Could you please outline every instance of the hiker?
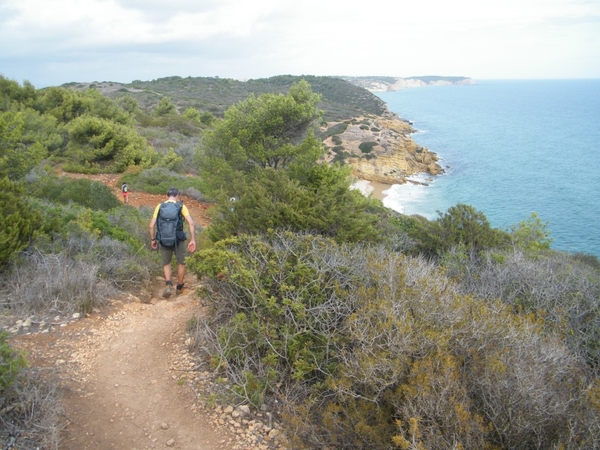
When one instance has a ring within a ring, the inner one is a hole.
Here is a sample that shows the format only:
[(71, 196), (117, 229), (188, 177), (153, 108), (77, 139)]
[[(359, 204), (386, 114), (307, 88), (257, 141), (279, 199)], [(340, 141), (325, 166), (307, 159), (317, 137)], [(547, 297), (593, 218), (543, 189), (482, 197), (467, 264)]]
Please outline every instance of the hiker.
[(128, 196), (129, 194), (128, 185), (124, 182), (121, 187), (122, 194), (124, 199), (124, 203), (128, 203)]
[[(171, 268), (171, 261), (174, 252), (178, 265), (177, 276), (176, 295), (180, 294), (184, 287), (185, 264), (186, 250), (193, 253), (196, 248), (194, 229), (194, 223), (187, 207), (179, 199), (179, 190), (171, 187), (167, 192), (167, 200), (156, 206), (150, 225), (151, 248), (157, 249), (160, 241), (163, 268), (166, 287), (162, 297), (169, 298), (172, 293)], [(190, 240), (186, 247), (186, 235), (183, 231), (183, 217), (189, 223)]]

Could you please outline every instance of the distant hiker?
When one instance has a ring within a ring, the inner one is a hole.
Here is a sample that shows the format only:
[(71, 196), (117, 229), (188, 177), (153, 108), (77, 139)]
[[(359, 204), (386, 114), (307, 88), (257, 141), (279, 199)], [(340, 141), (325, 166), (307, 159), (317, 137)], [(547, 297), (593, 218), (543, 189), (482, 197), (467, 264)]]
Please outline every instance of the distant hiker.
[(123, 183), (121, 187), (122, 195), (123, 193), (124, 203), (128, 203), (128, 197), (129, 193), (128, 186), (126, 183)]
[[(186, 249), (193, 253), (196, 248), (194, 223), (188, 209), (179, 198), (179, 190), (171, 187), (167, 192), (167, 200), (156, 206), (150, 225), (151, 248), (157, 249), (160, 242), (163, 268), (166, 286), (163, 297), (168, 298), (172, 294), (171, 265), (173, 253), (175, 254), (178, 266), (177, 277), (176, 296), (181, 293), (184, 286), (185, 265)], [(189, 244), (185, 244), (187, 237), (183, 229), (183, 217), (188, 222), (190, 235)]]

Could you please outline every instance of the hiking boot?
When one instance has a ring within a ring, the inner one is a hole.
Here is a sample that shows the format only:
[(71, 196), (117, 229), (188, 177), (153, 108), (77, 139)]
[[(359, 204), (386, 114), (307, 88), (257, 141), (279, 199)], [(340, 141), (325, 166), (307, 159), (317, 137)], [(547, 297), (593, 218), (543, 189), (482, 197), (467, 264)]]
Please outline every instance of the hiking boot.
[(164, 292), (163, 291), (163, 296), (164, 298), (168, 298), (171, 296), (172, 292), (172, 284), (167, 284), (167, 286)]
[(184, 284), (177, 284), (176, 289), (176, 295), (180, 295), (182, 293), (184, 286)]

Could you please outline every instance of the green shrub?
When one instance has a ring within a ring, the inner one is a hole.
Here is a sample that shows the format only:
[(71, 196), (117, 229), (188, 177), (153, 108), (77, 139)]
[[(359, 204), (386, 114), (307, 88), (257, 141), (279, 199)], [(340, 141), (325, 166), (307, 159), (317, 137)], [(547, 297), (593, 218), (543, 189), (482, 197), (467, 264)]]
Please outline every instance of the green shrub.
[(193, 122), (200, 122), (201, 113), (198, 109), (191, 107), (189, 107), (184, 110), (182, 117), (189, 120)]
[(534, 257), (545, 251), (549, 250), (553, 240), (550, 236), (550, 232), (548, 229), (548, 222), (544, 223), (536, 213), (532, 213), (530, 217), (526, 220), (522, 221), (517, 225), (510, 228), (510, 237), (514, 246), (519, 248), (526, 252), (530, 257)]
[(436, 256), (440, 257), (447, 251), (456, 246), (462, 245), (469, 251), (479, 252), (506, 244), (508, 240), (507, 233), (492, 228), (484, 213), (475, 210), (471, 205), (458, 204), (449, 208), (446, 213), (438, 212), (439, 217), (434, 221), (428, 221), (422, 218), (415, 221), (411, 227), (409, 234), (418, 244), (416, 250), (428, 256)]
[(84, 178), (74, 179), (66, 177), (56, 177), (46, 176), (39, 178), (30, 184), (28, 188), (31, 195), (40, 198), (46, 199), (64, 204), (67, 204), (72, 202), (91, 209), (107, 211), (113, 208), (120, 206), (121, 204), (109, 187), (100, 182), (94, 181)]
[(51, 202), (51, 200), (29, 197), (29, 205), (40, 213), (41, 221), (38, 238), (42, 235), (51, 236), (62, 233), (69, 222), (75, 221), (80, 211), (81, 207), (75, 204), (62, 205)]
[[(124, 242), (128, 242), (136, 248), (143, 244), (147, 244), (148, 234), (148, 224), (152, 215), (153, 209), (149, 208), (117, 208), (108, 212), (106, 216), (111, 225), (111, 231), (105, 234)], [(118, 237), (124, 232), (127, 236), (124, 240)]]
[(376, 142), (370, 141), (368, 142), (361, 142), (363, 143), (359, 144), (359, 148), (361, 151), (361, 152), (366, 154), (371, 152), (374, 147), (378, 145), (378, 143)]
[(170, 170), (174, 170), (182, 167), (183, 158), (175, 153), (175, 152), (172, 148), (164, 155), (163, 155), (158, 164), (160, 167), (164, 167)]
[(160, 101), (154, 110), (154, 114), (159, 117), (164, 116), (177, 114), (177, 108), (176, 106), (169, 97), (162, 97)]
[(580, 252), (578, 252), (571, 255), (574, 261), (578, 261), (591, 267), (595, 269), (600, 270), (600, 259), (596, 256), (591, 254)]
[[(219, 242), (192, 255), (188, 263), (188, 268), (199, 276), (206, 275), (217, 281), (225, 277), (234, 296), (221, 299), (214, 304), (230, 319), (219, 327), (217, 352), (213, 356), (219, 362), (224, 362), (232, 379), (247, 392), (249, 383), (255, 386), (247, 399), (252, 401), (263, 400), (264, 395), (276, 391), (278, 383), (309, 382), (323, 381), (332, 356), (329, 351), (332, 337), (327, 330), (333, 330), (340, 319), (330, 312), (336, 306), (326, 303), (333, 298), (335, 304), (344, 300), (338, 296), (352, 281), (362, 278), (364, 268), (361, 264), (353, 265), (344, 255), (345, 251), (330, 240), (311, 235), (299, 236), (288, 233), (272, 233), (271, 238), (264, 240), (259, 237), (245, 235)], [(344, 311), (352, 306), (338, 304)], [(253, 373), (253, 378), (243, 373), (249, 371)], [(258, 385), (252, 380), (264, 380)], [(360, 262), (362, 256), (355, 254)]]
[(43, 160), (48, 154), (48, 147), (52, 142), (51, 136), (56, 123), (49, 120), (45, 120), (33, 111), (29, 110), (15, 112), (15, 111), (0, 112), (0, 177), (7, 176), (13, 180), (20, 180), (33, 168)]
[(341, 122), (334, 125), (318, 135), (321, 140), (324, 140), (335, 135), (338, 135), (344, 133), (349, 125), (349, 123), (347, 122)]
[(25, 191), (21, 186), (11, 181), (6, 177), (0, 180), (0, 270), (20, 251), (26, 248), (41, 226), (41, 218), (39, 213), (28, 204), (27, 200), (24, 196)]
[(333, 238), (339, 242), (355, 242), (359, 241), (372, 242), (379, 238), (374, 226), (379, 218), (370, 211), (370, 201), (357, 191), (350, 190), (349, 171), (334, 166), (324, 165), (316, 165), (309, 168), (300, 168), (288, 172), (280, 170), (257, 170), (237, 194), (239, 198), (233, 208), (228, 198), (222, 199), (219, 203), (215, 216), (207, 229), (207, 233), (211, 240), (216, 241), (233, 235), (262, 233), (271, 230), (285, 229), (300, 232), (310, 232)]
[(139, 173), (127, 175), (128, 184), (135, 190), (142, 191), (154, 194), (166, 195), (167, 190), (172, 187), (178, 188), (180, 192), (188, 188), (192, 188), (202, 192), (204, 190), (202, 181), (196, 177), (187, 177), (163, 167), (156, 167), (151, 169), (145, 170)]
[(351, 157), (350, 153), (349, 153), (345, 151), (341, 151), (341, 152), (336, 154), (336, 156), (330, 161), (334, 164), (338, 164), (343, 167), (346, 163), (346, 159)]
[(7, 333), (3, 332), (0, 332), (0, 398), (2, 395), (4, 390), (10, 387), (21, 373), (21, 370), (27, 366), (26, 360), (22, 354), (10, 348), (7, 338)]
[(73, 158), (74, 162), (81, 165), (96, 164), (122, 172), (132, 165), (139, 165), (143, 167), (149, 167), (155, 155), (154, 151), (133, 126), (120, 124), (108, 119), (86, 116), (82, 116), (71, 121), (68, 126), (69, 134), (69, 141), (67, 151), (67, 155)]
[(216, 120), (215, 116), (210, 112), (208, 111), (203, 112), (200, 117), (200, 122), (208, 126), (209, 126), (213, 125)]

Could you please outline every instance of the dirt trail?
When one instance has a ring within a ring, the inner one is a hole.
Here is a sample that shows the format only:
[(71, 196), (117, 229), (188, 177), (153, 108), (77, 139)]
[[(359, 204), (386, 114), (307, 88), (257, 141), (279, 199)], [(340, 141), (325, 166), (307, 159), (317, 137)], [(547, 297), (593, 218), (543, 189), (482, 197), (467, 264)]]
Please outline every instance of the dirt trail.
[[(196, 224), (200, 224), (203, 227), (207, 226), (210, 222), (208, 214), (209, 205), (185, 196), (182, 196), (185, 205), (186, 205)], [(123, 197), (121, 193), (121, 189), (118, 183), (121, 174), (115, 174), (87, 175), (79, 174), (61, 173), (61, 175), (68, 176), (74, 178), (86, 178), (92, 180), (99, 181), (111, 188), (119, 200), (123, 202)], [(131, 185), (128, 200), (129, 205), (138, 208), (142, 206), (153, 208), (161, 202), (166, 200), (166, 191), (164, 195), (147, 194), (149, 193), (131, 191)]]
[(67, 431), (67, 443), (69, 449), (160, 448), (167, 446), (189, 449), (218, 449), (219, 435), (203, 422), (202, 414), (195, 415), (196, 404), (186, 385), (188, 377), (194, 377), (194, 363), (188, 359), (185, 346), (185, 323), (194, 313), (194, 302), (188, 294), (173, 301), (161, 301), (153, 305), (128, 303), (85, 336), (79, 349), (71, 357), (91, 364), (80, 364), (87, 382), (74, 384), (67, 398), (67, 416), (70, 422)]
[(182, 295), (166, 300), (159, 297), (163, 284), (157, 281), (151, 303), (144, 303), (131, 295), (121, 300), (113, 301), (110, 308), (60, 328), (50, 333), (19, 337), (20, 347), (26, 349), (33, 364), (57, 376), (64, 392), (63, 403), (67, 424), (61, 449), (70, 450), (97, 449), (139, 449), (171, 448), (207, 450), (232, 448), (232, 440), (212, 423), (213, 412), (204, 409), (202, 400), (198, 399), (190, 384), (199, 382), (202, 376), (187, 350), (185, 328), (188, 321), (197, 314), (201, 307), (194, 293), (193, 277), (185, 279), (189, 287)]
[[(66, 426), (62, 450), (106, 449), (133, 450), (171, 448), (190, 450), (247, 448), (236, 443), (236, 437), (229, 429), (218, 409), (206, 409), (199, 396), (198, 388), (209, 374), (200, 370), (188, 352), (185, 330), (187, 322), (202, 310), (194, 290), (197, 285), (196, 277), (186, 274), (186, 287), (181, 295), (164, 300), (161, 295), (165, 282), (158, 277), (146, 292), (132, 293), (111, 302), (111, 306), (82, 319), (53, 328), (50, 332), (14, 337), (17, 346), (26, 350), (33, 365), (57, 378), (63, 393)], [(154, 206), (166, 197), (132, 192), (129, 202), (131, 206)], [(207, 226), (206, 206), (192, 200), (185, 199), (194, 220), (203, 226)], [(116, 175), (87, 177), (97, 179), (114, 188), (122, 201)], [(270, 448), (264, 446), (250, 448)]]

